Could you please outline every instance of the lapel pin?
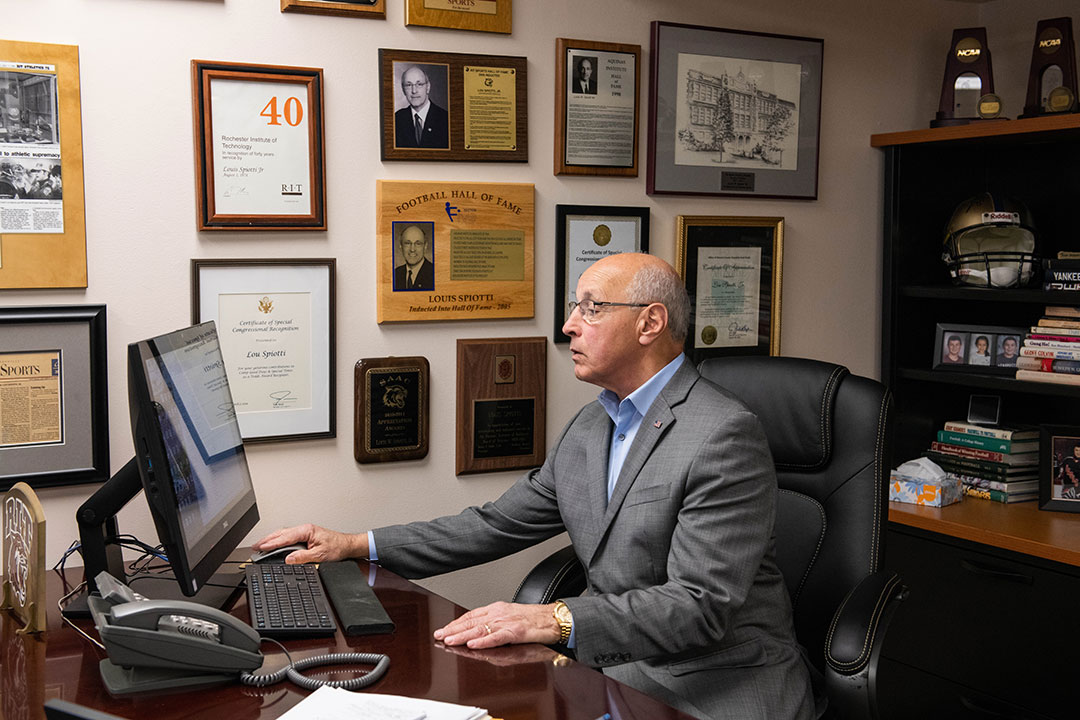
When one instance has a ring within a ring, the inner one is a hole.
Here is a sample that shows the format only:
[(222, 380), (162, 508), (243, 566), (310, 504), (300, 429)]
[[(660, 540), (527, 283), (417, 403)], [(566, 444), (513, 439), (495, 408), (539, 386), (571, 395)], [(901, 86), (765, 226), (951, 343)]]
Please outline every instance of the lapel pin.
[(654, 422), (654, 427), (658, 429), (660, 429), (662, 425), (662, 422), (658, 420), (659, 421)]

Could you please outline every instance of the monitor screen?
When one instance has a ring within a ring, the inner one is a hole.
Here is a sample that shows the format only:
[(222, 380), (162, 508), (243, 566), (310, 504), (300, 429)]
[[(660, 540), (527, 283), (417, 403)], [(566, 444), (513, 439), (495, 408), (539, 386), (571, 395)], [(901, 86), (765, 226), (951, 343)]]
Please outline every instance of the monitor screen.
[(128, 369), (131, 422), (138, 470), (160, 540), (184, 595), (195, 595), (259, 520), (255, 497), (214, 323), (208, 322), (129, 345)]

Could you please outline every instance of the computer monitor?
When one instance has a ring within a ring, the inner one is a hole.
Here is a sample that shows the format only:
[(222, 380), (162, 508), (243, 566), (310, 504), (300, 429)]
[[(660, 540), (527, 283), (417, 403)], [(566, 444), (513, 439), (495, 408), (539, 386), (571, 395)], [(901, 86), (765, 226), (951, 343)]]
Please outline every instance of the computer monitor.
[[(225, 603), (237, 581), (210, 580), (260, 518), (214, 323), (207, 322), (128, 345), (128, 396), (135, 457), (86, 501), (77, 513), (83, 557), (88, 583), (103, 569), (124, 582), (125, 576), (117, 535), (116, 513), (143, 489), (159, 538), (181, 594), (209, 604)], [(144, 587), (132, 582), (132, 588), (149, 598), (173, 595), (160, 581)], [(204, 587), (213, 593), (212, 601), (197, 595)], [(162, 577), (147, 575), (144, 580)]]

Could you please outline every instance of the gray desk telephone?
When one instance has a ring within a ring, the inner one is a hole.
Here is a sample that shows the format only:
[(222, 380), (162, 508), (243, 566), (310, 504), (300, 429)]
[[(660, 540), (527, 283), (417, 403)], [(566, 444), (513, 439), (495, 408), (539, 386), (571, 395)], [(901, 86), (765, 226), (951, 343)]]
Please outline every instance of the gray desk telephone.
[[(88, 597), (91, 615), (109, 657), (100, 663), (101, 675), (108, 691), (113, 695), (219, 683), (238, 679), (245, 684), (262, 686), (288, 679), (310, 689), (325, 684), (356, 690), (374, 683), (385, 673), (390, 661), (385, 655), (366, 653), (347, 653), (317, 656), (290, 663), (275, 673), (255, 675), (251, 672), (263, 664), (263, 656), (259, 650), (261, 639), (253, 628), (232, 615), (194, 602), (144, 599), (105, 571), (94, 578), (101, 597)], [(372, 664), (376, 666), (364, 675), (344, 681), (321, 681), (302, 676), (299, 669), (335, 663)]]

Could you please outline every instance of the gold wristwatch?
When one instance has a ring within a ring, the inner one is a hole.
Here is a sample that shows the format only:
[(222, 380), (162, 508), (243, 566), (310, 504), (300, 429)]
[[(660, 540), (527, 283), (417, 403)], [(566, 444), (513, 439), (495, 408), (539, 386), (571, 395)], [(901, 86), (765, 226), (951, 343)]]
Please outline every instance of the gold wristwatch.
[(559, 626), (560, 631), (559, 644), (565, 645), (568, 641), (570, 637), (573, 625), (572, 613), (567, 605), (561, 600), (556, 600), (553, 613), (555, 619)]

